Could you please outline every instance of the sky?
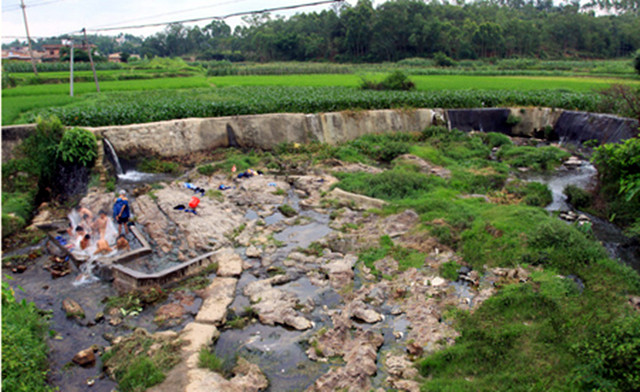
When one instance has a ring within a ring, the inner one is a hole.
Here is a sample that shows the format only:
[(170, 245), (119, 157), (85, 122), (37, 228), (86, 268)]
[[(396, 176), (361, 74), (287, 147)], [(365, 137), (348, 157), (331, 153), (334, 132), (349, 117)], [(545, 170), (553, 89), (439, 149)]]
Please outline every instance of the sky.
[[(93, 29), (104, 27), (126, 26), (160, 22), (167, 22), (187, 19), (226, 15), (238, 12), (254, 11), (285, 6), (312, 3), (323, 0), (139, 0), (24, 0), (25, 4), (30, 35), (34, 38), (55, 36), (78, 31), (84, 27), (90, 35)], [(2, 9), (1, 30), (3, 43), (11, 42), (17, 37), (21, 40), (26, 40), (25, 28), (19, 0), (2, 0)], [(326, 4), (296, 9), (298, 10), (272, 12), (272, 16), (279, 15), (288, 16), (304, 12), (320, 12), (336, 5)], [(165, 28), (161, 26), (140, 29), (122, 30), (122, 32), (138, 36), (149, 36)], [(224, 21), (233, 28), (244, 23), (241, 17), (233, 17)], [(118, 35), (119, 31), (96, 32), (102, 35)], [(202, 26), (208, 24), (210, 20), (195, 23)], [(347, 0), (348, 3), (355, 4), (358, 0)], [(191, 27), (194, 23), (184, 23)]]

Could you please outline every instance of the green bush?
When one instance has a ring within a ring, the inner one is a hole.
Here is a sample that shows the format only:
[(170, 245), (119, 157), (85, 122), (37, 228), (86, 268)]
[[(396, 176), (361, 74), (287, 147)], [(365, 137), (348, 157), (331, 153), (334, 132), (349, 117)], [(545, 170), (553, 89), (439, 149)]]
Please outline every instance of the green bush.
[(640, 333), (640, 318), (637, 314), (615, 320), (610, 325), (597, 326), (594, 334), (589, 339), (574, 345), (572, 350), (581, 363), (574, 371), (574, 381), (581, 390), (599, 390), (636, 391), (640, 390)]
[(588, 192), (574, 185), (569, 185), (564, 188), (563, 192), (567, 197), (567, 201), (573, 206), (578, 209), (582, 209), (590, 207), (592, 203), (593, 199), (592, 195)]
[(506, 135), (499, 133), (494, 132), (490, 132), (486, 134), (485, 144), (492, 148), (496, 147), (500, 147), (504, 145), (512, 145), (513, 143), (510, 138)]
[(47, 384), (48, 365), (48, 347), (46, 341), (48, 324), (34, 303), (24, 301), (16, 302), (13, 291), (4, 280), (2, 286), (2, 390), (8, 391), (27, 392), (54, 391)]
[(633, 64), (634, 62), (634, 67), (637, 73), (640, 74), (640, 49), (638, 49), (635, 53), (634, 59)]
[(433, 58), (436, 66), (443, 67), (451, 67), (456, 65), (455, 61), (442, 52), (436, 52)]
[(400, 90), (407, 91), (415, 89), (415, 83), (411, 81), (405, 73), (401, 71), (397, 70), (393, 72), (380, 82), (376, 82), (369, 80), (363, 79), (360, 86), (362, 89), (381, 90)]
[(97, 144), (95, 135), (91, 132), (80, 128), (73, 128), (64, 132), (58, 148), (58, 152), (63, 162), (70, 164), (79, 164), (86, 167), (92, 166), (98, 156), (97, 149)]
[(602, 212), (609, 217), (615, 216), (616, 222), (623, 225), (631, 225), (640, 218), (640, 138), (633, 138), (619, 144), (606, 144), (594, 149), (593, 161), (598, 170), (598, 178), (600, 183), (599, 194), (607, 204)]

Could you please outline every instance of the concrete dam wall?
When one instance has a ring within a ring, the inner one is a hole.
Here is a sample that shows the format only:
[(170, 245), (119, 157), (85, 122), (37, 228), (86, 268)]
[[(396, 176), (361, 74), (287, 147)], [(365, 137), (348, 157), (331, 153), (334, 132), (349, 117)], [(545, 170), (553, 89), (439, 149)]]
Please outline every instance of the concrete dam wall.
[[(445, 125), (465, 131), (501, 132), (509, 135), (529, 137), (538, 136), (551, 129), (564, 141), (579, 144), (587, 140), (596, 139), (602, 143), (618, 142), (638, 134), (638, 121), (604, 114), (569, 111), (546, 108), (488, 108), (484, 109), (428, 109), (349, 111), (313, 114), (280, 113), (210, 118), (192, 118), (150, 123), (89, 128), (98, 135), (109, 140), (119, 157), (129, 159), (151, 156), (162, 158), (187, 157), (192, 154), (227, 147), (270, 149), (283, 142), (295, 142), (299, 143), (320, 142), (334, 144), (352, 140), (365, 134), (389, 132), (420, 131), (431, 125)], [(3, 159), (10, 159), (16, 146), (32, 131), (34, 125), (3, 126)]]

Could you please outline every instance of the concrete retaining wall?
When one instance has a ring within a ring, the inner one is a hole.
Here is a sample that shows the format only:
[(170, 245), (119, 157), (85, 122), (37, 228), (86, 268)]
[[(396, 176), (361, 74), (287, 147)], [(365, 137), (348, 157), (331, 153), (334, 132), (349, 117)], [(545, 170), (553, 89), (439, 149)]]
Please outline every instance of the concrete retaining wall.
[[(283, 142), (307, 143), (314, 141), (334, 144), (352, 140), (365, 134), (404, 131), (420, 131), (435, 123), (447, 124), (451, 127), (467, 131), (480, 130), (487, 132), (500, 132), (518, 136), (529, 136), (538, 135), (547, 127), (555, 128), (558, 135), (566, 135), (565, 140), (577, 143), (590, 139), (597, 139), (603, 142), (616, 142), (632, 136), (637, 132), (637, 121), (609, 115), (566, 111), (555, 108), (525, 108), (453, 109), (449, 110), (431, 109), (350, 111), (314, 114), (284, 113), (208, 118), (193, 118), (131, 125), (88, 128), (110, 141), (119, 157), (129, 159), (151, 156), (162, 158), (188, 158), (191, 154), (229, 147), (254, 148), (268, 150)], [(32, 131), (33, 125), (3, 127), (3, 159), (10, 159), (16, 146)], [(509, 116), (519, 119), (517, 124), (509, 123)]]

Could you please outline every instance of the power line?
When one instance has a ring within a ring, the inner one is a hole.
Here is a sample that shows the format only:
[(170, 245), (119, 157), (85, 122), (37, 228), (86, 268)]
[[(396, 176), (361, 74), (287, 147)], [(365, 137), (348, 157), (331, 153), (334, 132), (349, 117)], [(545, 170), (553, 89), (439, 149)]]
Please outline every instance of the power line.
[[(30, 4), (30, 5), (25, 4), (26, 9), (27, 8), (32, 8), (46, 5), (53, 4), (64, 1), (66, 0), (49, 0), (47, 1), (42, 1)], [(2, 12), (10, 12), (14, 11), (19, 10), (21, 9), (21, 5), (17, 4), (12, 4), (7, 7), (8, 8), (4, 8), (3, 7)]]
[(207, 20), (224, 20), (233, 17), (256, 14), (260, 14), (269, 12), (287, 10), (333, 3), (341, 3), (345, 0), (326, 0), (317, 2), (271, 8), (267, 9), (252, 11), (246, 11), (228, 14), (223, 16), (213, 16), (189, 19), (166, 22), (162, 22), (127, 26), (119, 26), (90, 29), (88, 31), (96, 32), (105, 31), (136, 29), (148, 27), (155, 27), (172, 24), (192, 23)]
[[(147, 20), (163, 16), (168, 16), (183, 13), (204, 9), (222, 6), (224, 5), (235, 4), (247, 1), (249, 0), (233, 0), (225, 2), (216, 4), (182, 10), (177, 11), (158, 14), (149, 16), (121, 21), (121, 23), (126, 23), (144, 20)], [(95, 28), (111, 27), (108, 25), (100, 25)]]

